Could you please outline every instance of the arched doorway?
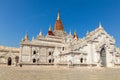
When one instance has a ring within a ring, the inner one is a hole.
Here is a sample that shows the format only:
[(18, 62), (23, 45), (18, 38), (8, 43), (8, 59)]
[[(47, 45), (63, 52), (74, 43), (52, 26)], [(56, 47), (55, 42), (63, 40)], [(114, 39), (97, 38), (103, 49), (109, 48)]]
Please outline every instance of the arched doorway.
[(9, 67), (12, 63), (12, 58), (10, 57), (8, 57), (8, 65)]
[(36, 63), (36, 59), (33, 59), (33, 63)]
[(102, 48), (100, 52), (101, 65), (104, 67), (106, 66), (106, 53), (105, 48)]

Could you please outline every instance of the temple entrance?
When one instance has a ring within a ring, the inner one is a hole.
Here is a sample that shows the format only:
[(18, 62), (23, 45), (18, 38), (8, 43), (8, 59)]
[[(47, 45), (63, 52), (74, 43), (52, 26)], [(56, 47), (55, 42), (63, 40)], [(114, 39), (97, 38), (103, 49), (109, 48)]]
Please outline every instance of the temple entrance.
[(12, 63), (12, 58), (10, 57), (8, 57), (8, 65), (9, 67)]
[(100, 56), (102, 68), (103, 67), (107, 66), (106, 65), (106, 55), (105, 48), (102, 48), (100, 52)]

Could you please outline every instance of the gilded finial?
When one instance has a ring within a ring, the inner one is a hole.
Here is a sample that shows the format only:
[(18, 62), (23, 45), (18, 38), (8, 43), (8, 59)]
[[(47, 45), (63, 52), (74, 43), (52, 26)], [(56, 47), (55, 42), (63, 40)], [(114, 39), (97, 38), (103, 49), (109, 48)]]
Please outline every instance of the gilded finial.
[(60, 11), (58, 9), (58, 13), (57, 20), (60, 20)]
[(77, 35), (76, 32), (77, 31), (74, 31), (74, 35)]

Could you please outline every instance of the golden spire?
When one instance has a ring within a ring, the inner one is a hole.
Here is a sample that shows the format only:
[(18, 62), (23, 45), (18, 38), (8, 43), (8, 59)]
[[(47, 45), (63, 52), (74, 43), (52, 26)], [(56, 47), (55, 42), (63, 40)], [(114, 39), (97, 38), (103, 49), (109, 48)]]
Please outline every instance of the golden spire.
[(76, 39), (78, 39), (78, 37), (76, 31), (74, 31), (74, 36), (72, 36)]
[(58, 11), (58, 14), (56, 22), (54, 27), (54, 31), (64, 31), (64, 28), (62, 22), (60, 18), (60, 11)]
[(58, 9), (58, 13), (57, 20), (60, 20), (60, 11)]
[(76, 32), (77, 31), (74, 31), (74, 35), (77, 35)]

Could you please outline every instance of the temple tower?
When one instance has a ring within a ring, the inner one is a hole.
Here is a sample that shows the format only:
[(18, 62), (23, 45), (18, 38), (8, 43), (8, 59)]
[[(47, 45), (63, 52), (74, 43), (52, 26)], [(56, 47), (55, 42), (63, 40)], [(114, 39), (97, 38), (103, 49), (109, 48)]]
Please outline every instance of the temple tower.
[(64, 28), (62, 22), (60, 18), (60, 11), (58, 11), (58, 14), (56, 22), (54, 26), (54, 31), (64, 31)]

